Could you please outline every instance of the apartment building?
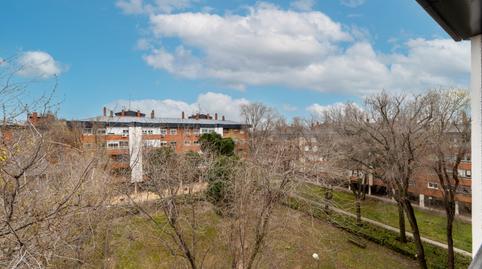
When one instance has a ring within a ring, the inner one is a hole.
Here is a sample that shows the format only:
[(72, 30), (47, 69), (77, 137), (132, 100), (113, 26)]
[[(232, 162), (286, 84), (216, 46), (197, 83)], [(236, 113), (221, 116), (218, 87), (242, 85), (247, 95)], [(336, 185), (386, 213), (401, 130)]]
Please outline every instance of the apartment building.
[(115, 113), (104, 107), (102, 116), (67, 122), (73, 128), (78, 128), (82, 131), (80, 139), (85, 149), (94, 149), (100, 147), (104, 147), (111, 160), (112, 168), (116, 170), (124, 170), (131, 173), (131, 182), (140, 182), (143, 178), (142, 158), (145, 150), (162, 147), (172, 147), (178, 153), (193, 151), (200, 152), (199, 138), (202, 134), (214, 132), (224, 137), (230, 137), (236, 142), (236, 151), (242, 151), (246, 149), (247, 129), (244, 123), (227, 120), (222, 115), (219, 119), (217, 112), (214, 116), (199, 113), (186, 117), (184, 112), (177, 118), (165, 118), (155, 117), (155, 112), (151, 111), (149, 116), (139, 111), (125, 110)]
[[(327, 138), (334, 135), (329, 125), (317, 123), (303, 129), (292, 127), (282, 131), (282, 137), (287, 140), (296, 141), (300, 147), (303, 153), (300, 161), (305, 171), (313, 171), (317, 174), (314, 177), (324, 178), (330, 169), (333, 169), (333, 163), (326, 164), (326, 158), (323, 154), (327, 147), (325, 143), (329, 143)], [(412, 201), (422, 207), (442, 207), (442, 190), (440, 186), (438, 177), (431, 168), (422, 166), (418, 169), (409, 183), (409, 191)], [(471, 171), (472, 165), (469, 153), (462, 161), (457, 172), (460, 180), (459, 186), (456, 191), (456, 213), (471, 214), (472, 192), (471, 188), (472, 178)], [(344, 178), (340, 178), (341, 181), (347, 182), (346, 186), (355, 185), (360, 178), (364, 179), (367, 186), (366, 190), (369, 195), (378, 195), (383, 196), (390, 195), (391, 190), (389, 190), (383, 180), (370, 174), (365, 175), (363, 171), (356, 169), (346, 171)]]

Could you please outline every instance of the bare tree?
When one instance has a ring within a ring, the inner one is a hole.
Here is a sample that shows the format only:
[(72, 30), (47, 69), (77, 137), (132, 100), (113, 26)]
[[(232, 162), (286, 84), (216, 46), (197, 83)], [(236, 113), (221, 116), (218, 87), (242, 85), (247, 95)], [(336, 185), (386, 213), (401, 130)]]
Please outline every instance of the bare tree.
[(230, 191), (232, 199), (231, 207), (225, 209), (230, 213), (226, 214), (232, 217), (228, 218), (229, 226), (228, 235), (232, 257), (232, 269), (246, 269), (255, 268), (270, 238), (272, 225), (271, 221), (273, 212), (285, 196), (292, 190), (295, 176), (295, 163), (299, 158), (299, 149), (296, 144), (288, 143), (282, 143), (278, 140), (263, 140), (263, 144), (258, 139), (257, 151), (236, 165), (230, 181)]
[(365, 99), (363, 110), (350, 106), (331, 114), (333, 121), (344, 136), (357, 137), (357, 143), (367, 150), (363, 159), (357, 159), (356, 161), (373, 171), (375, 175), (384, 181), (388, 188), (393, 190), (394, 197), (400, 206), (399, 214), (401, 239), (404, 240), (404, 226), (403, 211), (406, 213), (413, 232), (417, 253), (417, 259), (421, 268), (427, 268), (423, 246), (415, 214), (409, 198), (408, 187), (413, 174), (420, 166), (427, 148), (427, 141), (430, 135), (428, 131), (434, 119), (433, 114), (433, 100), (430, 95), (421, 95), (408, 97), (403, 95), (398, 96), (383, 93)]
[(84, 256), (81, 247), (89, 236), (91, 229), (82, 229), (83, 225), (90, 225), (97, 221), (92, 219), (103, 207), (105, 185), (108, 181), (101, 166), (102, 160), (87, 155), (80, 149), (64, 140), (68, 128), (61, 129), (53, 128), (49, 122), (39, 127), (29, 122), (25, 123), (20, 122), (18, 117), (33, 108), (49, 108), (50, 97), (44, 100), (42, 96), (31, 104), (26, 104), (19, 98), (27, 94), (27, 83), (17, 81), (16, 72), (22, 69), (13, 68), (14, 62), (7, 68), (1, 70), (0, 78), (2, 82), (0, 99), (8, 103), (2, 107), (3, 119), (0, 138), (0, 219), (0, 268), (46, 267), (66, 261), (82, 264)]
[(262, 103), (256, 102), (257, 103), (252, 103), (241, 106), (241, 115), (244, 119), (246, 124), (250, 125), (249, 145), (251, 151), (255, 150), (256, 145), (258, 141), (264, 139), (272, 133), (273, 129), (277, 126), (281, 119), (281, 118), (278, 114), (273, 108), (269, 107)]
[(438, 177), (442, 192), (443, 203), (447, 217), (446, 227), (448, 251), (448, 259), (447, 264), (448, 268), (454, 268), (455, 264), (455, 260), (453, 240), (453, 223), (455, 216), (455, 210), (456, 196), (460, 181), (458, 171), (461, 163), (469, 153), (470, 143), (470, 120), (467, 115), (468, 97), (466, 92), (462, 90), (449, 90), (445, 91), (434, 91), (430, 93), (435, 102), (434, 111), (434, 115), (435, 119), (432, 124), (430, 142), (432, 149), (432, 154), (426, 159), (429, 165)]
[[(154, 194), (154, 204), (150, 204), (137, 199), (134, 194), (127, 192), (125, 193), (133, 203), (148, 219), (152, 223), (164, 234), (159, 240), (165, 250), (174, 257), (178, 256), (182, 257), (190, 268), (203, 268), (205, 258), (210, 249), (201, 249), (199, 243), (199, 236), (201, 229), (198, 224), (198, 218), (201, 213), (200, 206), (204, 198), (202, 194), (205, 188), (206, 176), (211, 158), (202, 156), (196, 153), (178, 154), (169, 147), (146, 150), (145, 167), (146, 189)], [(166, 221), (161, 221), (156, 217), (162, 215)]]

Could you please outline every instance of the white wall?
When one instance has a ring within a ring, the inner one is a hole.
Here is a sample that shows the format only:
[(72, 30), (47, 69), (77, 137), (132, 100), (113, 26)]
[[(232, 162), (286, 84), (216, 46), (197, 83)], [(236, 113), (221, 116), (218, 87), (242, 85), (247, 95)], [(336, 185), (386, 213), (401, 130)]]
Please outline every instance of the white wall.
[(131, 182), (142, 182), (143, 180), (142, 152), (142, 148), (143, 144), (142, 139), (142, 127), (129, 127), (129, 152), (130, 156), (131, 178)]
[(472, 169), (472, 255), (475, 256), (482, 243), (482, 160), (482, 106), (481, 104), (482, 100), (481, 96), (482, 86), (481, 75), (482, 63), (481, 44), (482, 42), (481, 35), (471, 38), (471, 83), (470, 87), (471, 95), (471, 107), (472, 123), (471, 132), (472, 130), (471, 141)]

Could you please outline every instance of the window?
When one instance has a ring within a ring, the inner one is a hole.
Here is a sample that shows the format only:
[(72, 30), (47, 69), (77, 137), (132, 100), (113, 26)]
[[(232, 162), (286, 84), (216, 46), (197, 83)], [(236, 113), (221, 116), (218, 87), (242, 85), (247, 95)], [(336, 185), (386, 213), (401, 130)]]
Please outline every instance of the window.
[(142, 132), (144, 134), (150, 135), (153, 134), (153, 130), (151, 129), (143, 129)]
[(457, 193), (465, 195), (471, 195), (471, 188), (467, 186), (463, 186), (459, 185), (457, 191)]
[(193, 135), (199, 135), (200, 131), (199, 129), (193, 129)]
[(427, 188), (428, 187), (430, 189), (438, 189), (438, 183), (434, 182), (428, 182)]
[(129, 145), (128, 141), (120, 141), (119, 143), (119, 147), (123, 148), (127, 148)]
[(177, 129), (170, 129), (169, 132), (170, 130), (170, 135), (177, 135)]
[(161, 129), (160, 132), (160, 134), (164, 136), (167, 135), (167, 129)]
[(191, 129), (187, 128), (185, 128), (184, 131), (184, 135), (190, 135), (191, 133)]
[(122, 132), (122, 136), (129, 136), (129, 130), (127, 129), (123, 129)]
[(86, 135), (90, 135), (94, 132), (92, 132), (92, 128), (84, 128), (83, 130), (83, 134)]
[(175, 141), (171, 141), (170, 144), (171, 146), (175, 147), (177, 143)]
[(160, 144), (162, 146), (167, 146), (167, 141), (161, 141)]
[(144, 140), (143, 143), (145, 147), (157, 147), (161, 146), (161, 144), (160, 140)]
[(107, 148), (118, 148), (119, 146), (119, 142), (108, 142), (107, 144)]
[(96, 135), (105, 135), (106, 133), (106, 129), (102, 129), (104, 128), (100, 129), (97, 129), (96, 133), (98, 134)]
[(193, 141), (194, 146), (195, 145), (198, 145), (199, 143), (199, 141), (195, 140), (197, 141)]
[(244, 134), (245, 131), (242, 129), (240, 130), (240, 134)]
[(203, 134), (215, 132), (214, 128), (201, 128), (200, 131), (201, 134)]
[(189, 140), (185, 140), (184, 143), (186, 145), (191, 145), (191, 141)]
[(465, 170), (459, 169), (458, 172), (459, 177), (471, 177), (471, 170)]

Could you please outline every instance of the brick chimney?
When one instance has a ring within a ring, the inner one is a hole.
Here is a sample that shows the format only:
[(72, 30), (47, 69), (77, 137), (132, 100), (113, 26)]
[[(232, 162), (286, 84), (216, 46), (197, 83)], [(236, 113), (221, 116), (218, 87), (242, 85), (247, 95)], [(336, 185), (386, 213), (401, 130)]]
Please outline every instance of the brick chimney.
[(225, 121), (225, 116), (223, 114), (222, 119), (222, 121)]
[(28, 120), (32, 125), (36, 125), (39, 119), (38, 114), (37, 112), (33, 112), (28, 115)]
[(121, 116), (124, 117), (125, 115), (125, 110), (123, 109), (121, 113)]
[(114, 114), (112, 110), (110, 110), (110, 117), (112, 118)]
[(184, 119), (185, 119), (185, 112), (183, 110), (182, 113), (181, 118)]
[(136, 117), (141, 117), (141, 114), (139, 110), (137, 110), (136, 115)]
[(151, 119), (154, 119), (155, 117), (155, 112), (153, 109), (151, 112)]
[(214, 115), (214, 119), (217, 120), (218, 120), (218, 113), (215, 113)]
[(105, 107), (103, 107), (103, 115), (104, 117), (107, 116), (107, 108)]
[(209, 112), (207, 115), (207, 119), (211, 119)]

